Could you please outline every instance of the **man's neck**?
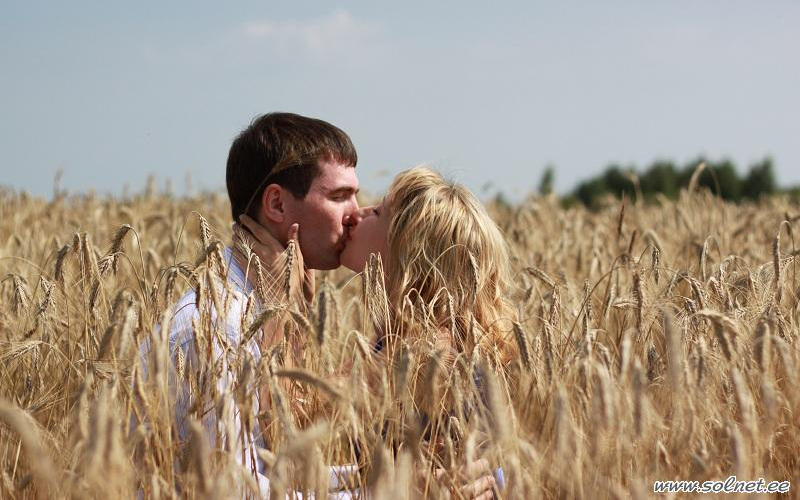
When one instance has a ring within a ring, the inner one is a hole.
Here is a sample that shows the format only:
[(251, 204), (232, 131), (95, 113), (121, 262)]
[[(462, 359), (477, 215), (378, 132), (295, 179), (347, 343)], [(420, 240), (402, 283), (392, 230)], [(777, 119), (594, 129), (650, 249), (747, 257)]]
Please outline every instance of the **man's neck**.
[(272, 238), (280, 243), (285, 247), (287, 244), (287, 237), (288, 227), (284, 228), (280, 226), (276, 223), (265, 220), (260, 217), (255, 221), (269, 233)]

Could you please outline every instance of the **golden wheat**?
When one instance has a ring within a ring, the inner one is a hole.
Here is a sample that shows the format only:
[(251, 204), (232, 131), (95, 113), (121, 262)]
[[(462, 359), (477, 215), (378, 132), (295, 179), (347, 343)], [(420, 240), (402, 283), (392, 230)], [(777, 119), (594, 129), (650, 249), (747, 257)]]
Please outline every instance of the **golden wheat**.
[[(235, 246), (254, 265), (247, 268), (256, 290), (242, 306), (241, 343), (272, 338), (257, 361), (229, 342), (214, 317), (223, 316), (233, 307), (222, 248), (234, 244), (226, 198), (217, 192), (183, 199), (150, 192), (118, 199), (60, 193), (52, 201), (0, 190), (0, 454), (0, 498), (133, 497), (138, 491), (148, 498), (255, 496), (258, 486), (233, 445), (236, 414), (243, 430), (263, 433), (265, 446), (252, 452), (265, 462), (274, 497), (288, 490), (324, 494), (328, 486), (326, 465), (355, 465), (342, 488), (370, 491), (374, 498), (463, 497), (455, 469), (478, 458), (503, 469), (507, 484), (497, 492), (501, 498), (647, 498), (655, 480), (737, 478), (800, 481), (800, 346), (798, 342), (800, 307), (793, 228), (800, 222), (800, 208), (781, 196), (739, 206), (724, 202), (697, 186), (700, 168), (676, 201), (660, 197), (652, 204), (607, 198), (599, 209), (561, 208), (555, 199), (531, 197), (516, 205), (490, 204), (488, 208), (509, 241), (517, 283), (509, 293), (517, 303), (517, 316), (499, 322), (518, 355), (500, 368), (478, 346), (483, 333), (469, 310), (457, 310), (449, 290), (441, 291), (438, 304), (424, 304), (413, 294), (401, 299), (408, 322), (422, 325), (419, 335), (389, 335), (376, 350), (377, 332), (393, 332), (381, 262), (375, 258), (355, 281), (346, 270), (318, 273), (317, 296), (309, 307), (292, 299), (299, 278), (297, 249), (291, 243), (280, 271), (264, 268), (244, 243)], [(171, 350), (167, 333), (178, 298), (191, 290), (201, 315), (194, 319), (195, 351)], [(430, 313), (445, 306), (451, 320), (444, 328), (459, 340), (464, 352), (443, 352)], [(180, 433), (174, 420), (177, 388), (182, 385), (193, 396), (186, 427)], [(212, 411), (230, 439), (209, 440), (202, 421)], [(468, 254), (474, 298), (486, 284), (474, 256)], [(139, 345), (151, 343), (152, 362), (145, 371)], [(224, 345), (224, 359), (214, 356), (214, 344)]]

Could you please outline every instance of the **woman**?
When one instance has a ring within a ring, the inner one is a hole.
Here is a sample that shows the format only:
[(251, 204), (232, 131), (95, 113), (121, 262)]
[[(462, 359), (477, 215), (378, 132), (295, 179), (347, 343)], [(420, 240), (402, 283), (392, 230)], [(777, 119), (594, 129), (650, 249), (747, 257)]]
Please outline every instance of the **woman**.
[[(499, 230), (484, 208), (471, 192), (461, 185), (447, 182), (437, 173), (427, 167), (417, 167), (399, 174), (394, 180), (381, 204), (362, 209), (356, 224), (349, 234), (346, 246), (341, 256), (341, 264), (359, 273), (365, 269), (371, 254), (379, 255), (383, 265), (390, 326), (385, 333), (405, 342), (432, 326), (436, 342), (451, 357), (470, 353), (476, 346), (492, 361), (501, 366), (509, 359), (511, 346), (505, 335), (510, 330), (513, 311), (507, 299), (509, 276), (509, 258), (506, 244)], [(423, 319), (413, 311), (421, 306), (429, 312)]]
[[(353, 223), (340, 259), (343, 265), (356, 272), (364, 272), (368, 292), (365, 297), (379, 335), (375, 343), (376, 355), (390, 362), (385, 366), (391, 369), (399, 348), (438, 356), (439, 373), (455, 373), (456, 363), (463, 368), (476, 368), (475, 360), (481, 360), (501, 378), (505, 378), (504, 369), (513, 355), (513, 343), (508, 340), (515, 316), (507, 297), (509, 282), (509, 252), (500, 231), (481, 204), (469, 190), (458, 184), (446, 182), (439, 174), (428, 168), (418, 167), (398, 174), (380, 205), (362, 208)], [(456, 414), (463, 418), (470, 412), (465, 401), (456, 402), (446, 383), (433, 402), (425, 392), (430, 386), (421, 367), (425, 362), (418, 359), (419, 363), (408, 384), (414, 396), (414, 408), (423, 406), (424, 437), (437, 449), (451, 432), (440, 425)], [(241, 222), (263, 243), (268, 238), (253, 220), (243, 217)], [(251, 241), (252, 249), (264, 260), (274, 258), (275, 250)], [(477, 393), (482, 396), (485, 388), (482, 376), (471, 373)], [(493, 484), (492, 480), (474, 491), (484, 491)]]

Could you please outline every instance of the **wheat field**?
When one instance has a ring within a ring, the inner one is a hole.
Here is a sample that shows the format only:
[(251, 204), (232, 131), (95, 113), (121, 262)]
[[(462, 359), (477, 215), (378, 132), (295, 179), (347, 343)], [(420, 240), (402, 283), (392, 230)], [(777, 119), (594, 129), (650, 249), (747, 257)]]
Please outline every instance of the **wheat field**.
[[(504, 326), (517, 354), (503, 370), (490, 370), (477, 354), (462, 357), (446, 369), (432, 344), (422, 339), (402, 345), (384, 360), (376, 360), (370, 346), (375, 334), (372, 313), (383, 297), (379, 268), (358, 276), (342, 270), (318, 274), (315, 300), (304, 311), (280, 309), (285, 341), (256, 364), (244, 357), (233, 367), (238, 383), (228, 391), (209, 395), (223, 425), (231, 407), (241, 410), (246, 425), (255, 426), (250, 404), (260, 386), (270, 394), (269, 448), (258, 453), (268, 465), (274, 498), (285, 492), (313, 492), (323, 498), (328, 488), (326, 465), (357, 463), (359, 472), (348, 487), (376, 498), (460, 498), (454, 473), (437, 478), (434, 468), (449, 469), (482, 457), (503, 470), (506, 486), (498, 491), (500, 498), (650, 498), (654, 480), (758, 479), (800, 481), (800, 363), (797, 264), (793, 234), (800, 220), (800, 208), (781, 196), (736, 206), (697, 189), (683, 191), (678, 200), (659, 198), (648, 204), (608, 199), (598, 209), (562, 208), (553, 197), (531, 197), (516, 205), (488, 205), (511, 247), (515, 280), (512, 295), (519, 317)], [(222, 307), (213, 277), (224, 273), (218, 250), (232, 240), (227, 199), (221, 192), (181, 198), (150, 192), (119, 198), (58, 193), (51, 201), (8, 190), (0, 191), (0, 498), (132, 498), (228, 498), (254, 494), (255, 484), (229, 446), (210, 446), (193, 419), (188, 443), (176, 440), (169, 379), (204, 385), (220, 376), (211, 359), (190, 371), (182, 359), (163, 359), (145, 380), (137, 347), (146, 338), (166, 346), (155, 325), (169, 320), (174, 302), (188, 289), (198, 290), (201, 311)], [(244, 328), (257, 330), (266, 319), (255, 315), (243, 319)], [(211, 339), (214, 329), (200, 320), (199, 333)], [(483, 394), (473, 381), (477, 370), (486, 382)]]

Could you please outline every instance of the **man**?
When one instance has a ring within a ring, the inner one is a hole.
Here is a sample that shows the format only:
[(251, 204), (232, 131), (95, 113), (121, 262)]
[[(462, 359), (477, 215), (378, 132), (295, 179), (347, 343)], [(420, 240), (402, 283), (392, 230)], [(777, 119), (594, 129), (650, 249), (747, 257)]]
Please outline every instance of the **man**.
[(257, 119), (235, 139), (229, 153), (226, 181), (234, 222), (239, 222), (241, 215), (246, 214), (260, 224), (278, 241), (286, 245), (289, 226), (296, 224), (303, 228), (299, 243), (306, 265), (310, 269), (329, 270), (339, 267), (339, 255), (344, 247), (346, 229), (359, 209), (356, 197), (359, 187), (355, 170), (357, 155), (349, 137), (341, 130), (323, 121), (286, 113), (271, 113)]
[[(280, 301), (302, 289), (299, 301), (313, 299), (313, 270), (337, 269), (349, 228), (359, 221), (359, 209), (356, 197), (359, 187), (355, 170), (357, 155), (350, 138), (340, 129), (324, 121), (287, 113), (270, 113), (257, 118), (232, 142), (227, 163), (226, 182), (234, 222), (244, 221), (249, 229), (236, 228), (261, 258), (228, 248), (222, 253), (227, 269), (226, 282), (215, 291), (212, 278), (205, 293), (217, 302), (207, 309), (210, 324), (202, 325), (203, 312), (199, 308), (204, 296), (200, 286), (187, 294), (177, 303), (169, 330), (168, 341), (160, 332), (153, 335), (161, 346), (161, 362), (149, 362), (150, 343), (143, 347), (143, 366), (163, 366), (167, 355), (178, 364), (178, 379), (200, 366), (214, 366), (220, 374), (216, 387), (192, 388), (191, 383), (172, 383), (176, 405), (177, 428), (181, 441), (197, 439), (200, 427), (188, 425), (191, 417), (200, 421), (202, 433), (212, 447), (222, 447), (234, 453), (237, 459), (256, 478), (260, 494), (269, 494), (266, 465), (258, 456), (258, 448), (266, 448), (257, 416), (263, 417), (270, 407), (262, 401), (263, 386), (251, 400), (241, 396), (224, 398), (246, 384), (248, 368), (256, 365), (264, 353), (277, 343), (283, 332), (266, 324), (257, 334), (245, 335), (246, 317), (256, 295), (263, 302)], [(300, 265), (302, 284), (288, 289), (259, 282), (258, 276), (276, 277), (268, 271), (279, 267), (289, 245), (299, 247), (292, 253), (294, 265)], [(474, 497), (490, 494), (493, 483), (482, 462), (477, 468), (485, 476), (466, 486)], [(331, 483), (336, 481), (335, 469), (331, 467)], [(227, 407), (221, 408), (219, 401), (229, 401)], [(225, 335), (214, 336), (217, 330)]]

